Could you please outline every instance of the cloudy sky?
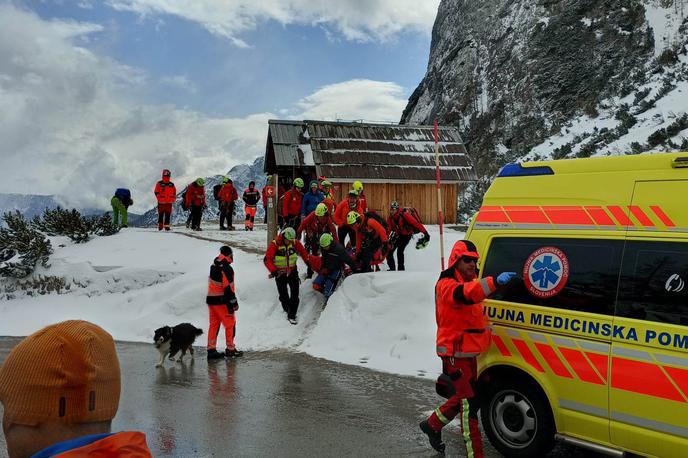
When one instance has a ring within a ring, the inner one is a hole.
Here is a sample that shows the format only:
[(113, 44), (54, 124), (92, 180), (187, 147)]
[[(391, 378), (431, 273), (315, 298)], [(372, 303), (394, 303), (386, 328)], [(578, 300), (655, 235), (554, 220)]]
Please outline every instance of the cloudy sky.
[(371, 121), (398, 121), (408, 98), (425, 73), (430, 43), (430, 34), (439, 0), (157, 0), (0, 0), (0, 168), (3, 172), (0, 192), (62, 195), (71, 205), (106, 208), (115, 187), (130, 187), (137, 203), (132, 210), (142, 212), (153, 204), (152, 188), (162, 168), (170, 168), (179, 187), (199, 176), (221, 174), (264, 153), (268, 118), (364, 119)]

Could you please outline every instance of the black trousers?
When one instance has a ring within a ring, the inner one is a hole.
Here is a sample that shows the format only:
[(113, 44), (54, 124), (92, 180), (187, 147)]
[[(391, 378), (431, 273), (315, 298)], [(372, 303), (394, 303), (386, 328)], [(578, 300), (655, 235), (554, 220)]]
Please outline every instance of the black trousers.
[(233, 217), (235, 202), (220, 202), (220, 217), (219, 221), (220, 227), (224, 227), (225, 220), (227, 221), (227, 225), (231, 227), (233, 226)]
[(387, 260), (390, 270), (396, 270), (394, 255), (396, 250), (398, 261), (398, 270), (403, 271), (405, 270), (405, 262), (404, 251), (407, 246), (413, 237), (410, 235), (407, 236), (399, 235), (392, 249), (388, 255)]
[(338, 228), (337, 233), (339, 241), (342, 245), (346, 247), (345, 238), (348, 234), (352, 247), (356, 247), (356, 231), (348, 225), (343, 225)]
[[(304, 246), (305, 246), (307, 253), (316, 256), (320, 256), (320, 247), (319, 240), (321, 234), (314, 234), (310, 236), (306, 233), (306, 238)], [(307, 272), (307, 276), (310, 278), (314, 272), (308, 265)]]
[(295, 268), (291, 273), (275, 277), (275, 281), (278, 289), (279, 297), (282, 307), (287, 313), (289, 319), (295, 319), (297, 314), (299, 303), (299, 289), (300, 283), (298, 275), (298, 271)]
[(200, 205), (191, 205), (190, 210), (191, 208), (191, 228), (196, 229), (200, 228), (200, 223), (201, 223), (203, 207)]
[(380, 238), (376, 237), (372, 239), (366, 239), (362, 241), (361, 248), (361, 254), (357, 253), (357, 259), (359, 263), (359, 272), (373, 272), (371, 264), (377, 250), (381, 248), (382, 244)]

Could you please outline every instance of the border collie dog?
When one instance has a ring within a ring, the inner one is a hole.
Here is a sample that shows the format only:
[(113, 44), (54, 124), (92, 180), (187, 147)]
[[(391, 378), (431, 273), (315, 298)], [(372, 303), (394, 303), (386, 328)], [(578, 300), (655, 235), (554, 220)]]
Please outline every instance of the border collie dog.
[(202, 335), (203, 331), (188, 323), (183, 323), (173, 327), (165, 326), (157, 329), (154, 334), (154, 343), (160, 354), (160, 360), (155, 367), (162, 367), (165, 358), (169, 353), (169, 359), (175, 361), (174, 357), (181, 349), (181, 354), (177, 361), (181, 362), (183, 357), (188, 349), (193, 359), (194, 350), (192, 346), (196, 337)]

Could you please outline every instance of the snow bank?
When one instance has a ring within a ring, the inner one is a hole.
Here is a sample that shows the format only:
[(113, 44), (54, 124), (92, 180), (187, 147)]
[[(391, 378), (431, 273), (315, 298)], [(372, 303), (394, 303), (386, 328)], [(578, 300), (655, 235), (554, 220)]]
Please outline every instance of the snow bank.
[[(302, 281), (298, 326), (289, 325), (278, 301), (275, 283), (269, 279), (258, 250), (265, 247), (266, 232), (223, 232), (207, 230), (199, 234), (191, 234), (180, 228), (176, 231), (216, 241), (201, 240), (178, 233), (162, 233), (146, 229), (129, 229), (111, 237), (99, 237), (86, 244), (72, 244), (65, 239), (55, 240), (56, 249), (49, 268), (40, 270), (39, 274), (61, 276), (82, 286), (67, 293), (0, 301), (0, 335), (26, 335), (48, 324), (69, 319), (85, 319), (104, 327), (118, 340), (150, 342), (155, 329), (161, 326), (189, 322), (207, 331), (207, 307), (205, 303), (208, 269), (223, 240), (234, 247), (236, 282), (239, 304), (236, 344), (246, 350), (290, 349), (333, 360), (400, 374), (434, 377), (439, 367), (434, 351), (435, 332), (433, 290), (439, 269), (438, 229), (431, 227), (431, 245), (424, 250), (407, 249), (406, 272), (383, 272), (355, 275), (347, 278), (323, 311), (323, 297), (311, 289), (311, 280)], [(464, 234), (449, 230), (446, 243), (447, 249)], [(204, 335), (198, 342), (199, 346), (206, 344)]]

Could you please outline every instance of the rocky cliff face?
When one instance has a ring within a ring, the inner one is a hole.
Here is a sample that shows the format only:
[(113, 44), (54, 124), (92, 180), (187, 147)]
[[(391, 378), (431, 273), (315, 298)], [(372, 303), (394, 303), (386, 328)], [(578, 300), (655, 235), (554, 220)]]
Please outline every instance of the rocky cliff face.
[[(503, 164), (523, 158), (579, 157), (670, 148), (683, 142), (681, 134), (685, 127), (680, 119), (685, 109), (669, 112), (668, 106), (678, 98), (687, 75), (686, 66), (684, 11), (688, 14), (688, 2), (684, 0), (499, 0), (492, 1), (442, 0), (435, 23), (427, 74), (411, 97), (402, 117), (402, 124), (431, 123), (436, 116), (440, 123), (459, 126), (482, 181), (482, 189)], [(658, 141), (648, 138), (658, 129), (678, 123)], [(660, 123), (652, 110), (659, 107), (663, 119)]]

